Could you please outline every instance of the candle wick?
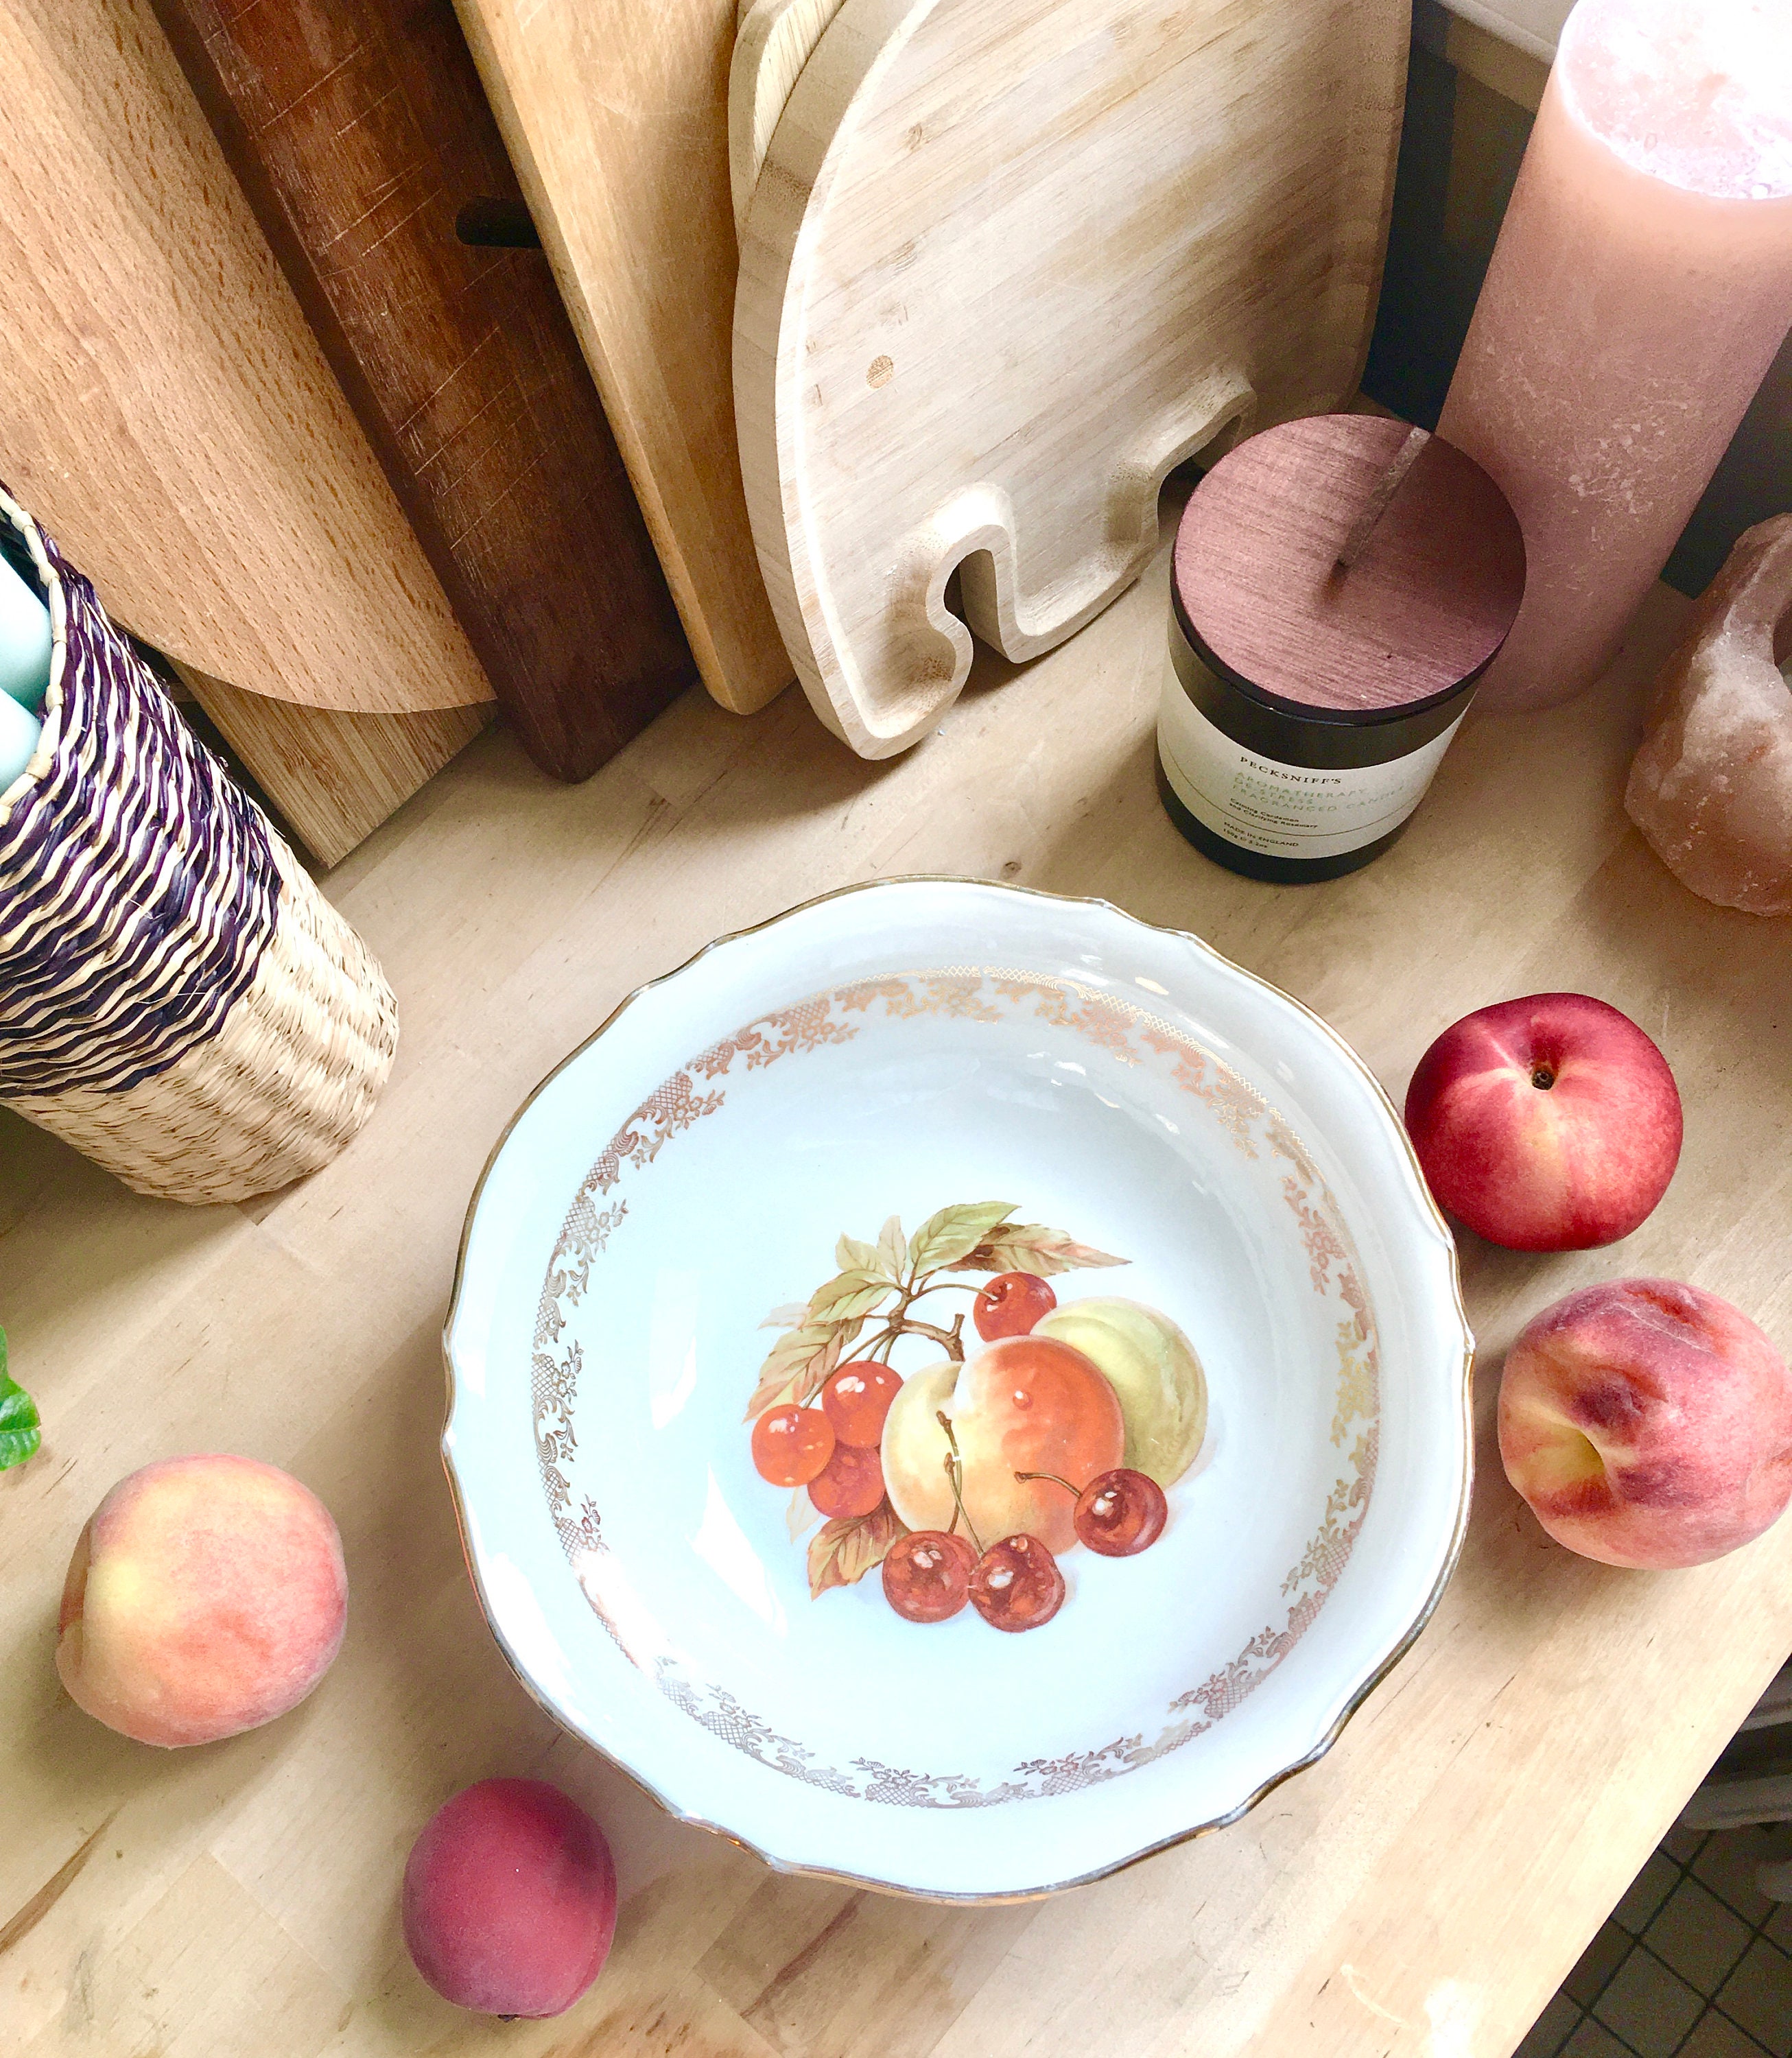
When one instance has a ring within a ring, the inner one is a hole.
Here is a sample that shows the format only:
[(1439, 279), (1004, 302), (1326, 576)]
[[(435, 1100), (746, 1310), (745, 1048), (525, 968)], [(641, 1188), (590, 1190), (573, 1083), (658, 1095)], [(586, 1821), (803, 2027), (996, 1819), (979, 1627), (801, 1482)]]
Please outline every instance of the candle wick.
[(1345, 572), (1353, 567), (1430, 437), (1423, 427), (1412, 427), (1392, 461), (1378, 481), (1347, 536), (1336, 558), (1336, 570)]

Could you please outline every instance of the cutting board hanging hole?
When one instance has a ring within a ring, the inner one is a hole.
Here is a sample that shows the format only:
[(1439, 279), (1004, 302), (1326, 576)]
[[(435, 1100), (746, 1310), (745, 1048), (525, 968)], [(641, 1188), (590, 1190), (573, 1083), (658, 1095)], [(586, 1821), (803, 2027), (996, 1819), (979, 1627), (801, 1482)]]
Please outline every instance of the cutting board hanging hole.
[(478, 248), (541, 249), (541, 240), (527, 208), (522, 201), (496, 197), (479, 197), (469, 201), (459, 209), (455, 219), (455, 235), (462, 244)]

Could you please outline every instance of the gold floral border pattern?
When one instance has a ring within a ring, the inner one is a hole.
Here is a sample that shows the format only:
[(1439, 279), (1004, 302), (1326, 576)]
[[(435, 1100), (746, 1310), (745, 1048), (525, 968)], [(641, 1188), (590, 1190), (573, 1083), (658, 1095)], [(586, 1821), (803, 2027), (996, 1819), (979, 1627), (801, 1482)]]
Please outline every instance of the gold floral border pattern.
[(1099, 1749), (1015, 1766), (1011, 1778), (986, 1787), (968, 1774), (923, 1774), (858, 1758), (848, 1772), (819, 1765), (807, 1748), (778, 1734), (718, 1685), (690, 1679), (677, 1659), (658, 1654), (650, 1667), (658, 1690), (711, 1734), (769, 1768), (841, 1796), (882, 1805), (960, 1809), (1075, 1792), (1159, 1760), (1213, 1726), (1262, 1684), (1301, 1639), (1345, 1571), (1368, 1508), (1377, 1464), (1379, 1405), (1377, 1338), (1356, 1253), (1337, 1203), (1299, 1139), (1266, 1099), (1214, 1054), (1140, 1005), (1074, 980), (1002, 969), (954, 966), (857, 982), (757, 1019), (671, 1076), (624, 1122), (578, 1188), (551, 1255), (538, 1306), (532, 1360), (532, 1408), (538, 1463), (550, 1518), (592, 1609), (631, 1663), (644, 1663), (618, 1631), (582, 1562), (607, 1555), (599, 1512), (589, 1495), (575, 1500), (568, 1467), (578, 1448), (574, 1418), (584, 1361), (576, 1338), (562, 1341), (568, 1313), (589, 1291), (594, 1266), (628, 1211), (626, 1199), (601, 1206), (631, 1167), (646, 1167), (669, 1142), (725, 1104), (725, 1090), (698, 1088), (726, 1079), (737, 1062), (758, 1070), (788, 1055), (854, 1039), (862, 1025), (848, 1019), (881, 1004), (887, 1019), (934, 1015), (991, 1023), (1031, 999), (1035, 1019), (1087, 1041), (1129, 1067), (1166, 1057), (1174, 1083), (1202, 1102), (1245, 1157), (1277, 1157), (1293, 1168), (1280, 1183), (1305, 1247), (1315, 1294), (1343, 1304), (1336, 1343), (1340, 1369), (1331, 1442), (1348, 1450), (1319, 1528), (1280, 1588), (1289, 1605), (1284, 1621), (1265, 1626), (1229, 1663), (1171, 1701), (1160, 1734), (1121, 1738)]

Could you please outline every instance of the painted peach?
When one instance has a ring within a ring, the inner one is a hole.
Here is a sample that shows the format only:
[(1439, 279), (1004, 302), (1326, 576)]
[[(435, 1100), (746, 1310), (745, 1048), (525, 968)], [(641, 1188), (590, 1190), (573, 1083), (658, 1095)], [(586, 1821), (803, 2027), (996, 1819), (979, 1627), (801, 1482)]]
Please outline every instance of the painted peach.
[(1035, 1335), (1019, 1335), (995, 1341), (960, 1367), (942, 1365), (907, 1380), (886, 1418), (882, 1448), (887, 1489), (896, 1511), (911, 1530), (950, 1530), (955, 1507), (944, 1465), (952, 1446), (937, 1414), (948, 1415), (963, 1463), (962, 1492), (970, 1526), (984, 1546), (1020, 1532), (1032, 1535), (1055, 1555), (1075, 1547), (1075, 1497), (1055, 1484), (1016, 1480), (1017, 1471), (1055, 1474), (1079, 1489), (1096, 1475), (1121, 1464), (1125, 1447), (1125, 1425), (1114, 1387), (1090, 1357), (1067, 1343)]
[(1660, 1279), (1633, 1278), (1583, 1288), (1548, 1308), (1524, 1329), (1507, 1357), (1500, 1386), (1498, 1437), (1507, 1474), (1550, 1536), (1574, 1551), (1612, 1565), (1657, 1568), (1696, 1565), (1734, 1551), (1771, 1525), (1792, 1498), (1792, 1376), (1763, 1332), (1730, 1304), (1697, 1288)]
[(1166, 1488), (1181, 1477), (1193, 1463), (1205, 1438), (1208, 1407), (1205, 1374), (1191, 1344), (1178, 1326), (1158, 1309), (1122, 1297), (1098, 1297), (1063, 1304), (1037, 1324), (1031, 1333), (1064, 1342), (1082, 1351), (1107, 1377), (1120, 1403), (1126, 1432), (1125, 1462)]
[(307, 1487), (275, 1466), (230, 1455), (201, 1455), (155, 1462), (121, 1480), (103, 1499), (78, 1539), (64, 1587), (56, 1660), (63, 1683), (78, 1705), (103, 1723), (139, 1741), (169, 1747), (211, 1742), (273, 1720), (300, 1702), (320, 1682), (340, 1648), (346, 1619), (346, 1577), (339, 1532), (328, 1510)]
[(1590, 1248), (1609, 1243), (1635, 1230), (1662, 1199), (1677, 1165), (1683, 1136), (1682, 1106), (1669, 1066), (1652, 1039), (1619, 1010), (1584, 995), (1551, 992), (1486, 1007), (1456, 1023), (1430, 1046), (1413, 1074), (1404, 1115), (1427, 1180), (1440, 1206), (1478, 1234), (1504, 1248), (1543, 1251)]
[(616, 1878), (608, 1842), (594, 1820), (559, 1790), (539, 1781), (496, 1778), (479, 1782), (447, 1802), (419, 1835), (405, 1869), (401, 1912), (407, 1945), (420, 1974), (440, 1995), (464, 2008), (502, 2016), (543, 2017), (562, 2013), (589, 1988), (606, 1962), (613, 1940), (617, 1908)]

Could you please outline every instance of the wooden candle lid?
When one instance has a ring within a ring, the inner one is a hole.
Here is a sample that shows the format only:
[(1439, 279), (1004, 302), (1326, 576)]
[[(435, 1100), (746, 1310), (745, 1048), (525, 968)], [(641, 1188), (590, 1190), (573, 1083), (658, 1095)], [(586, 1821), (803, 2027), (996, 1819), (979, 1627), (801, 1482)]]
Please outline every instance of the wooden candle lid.
[[(1434, 436), (1423, 444), (1365, 535), (1359, 534), (1411, 433), (1405, 423), (1375, 416), (1333, 415), (1293, 420), (1249, 439), (1208, 472), (1187, 505), (1175, 542), (1173, 585), (1176, 613), (1190, 645), (1220, 676), (1267, 705), (1330, 722), (1371, 723), (1412, 713), (1457, 691), (1491, 661), (1515, 620), (1525, 585), (1525, 550), (1517, 518), (1495, 481), (1468, 455)], [(1348, 570), (1337, 559), (1351, 541), (1360, 546)]]

